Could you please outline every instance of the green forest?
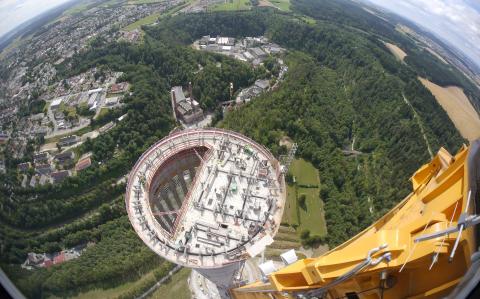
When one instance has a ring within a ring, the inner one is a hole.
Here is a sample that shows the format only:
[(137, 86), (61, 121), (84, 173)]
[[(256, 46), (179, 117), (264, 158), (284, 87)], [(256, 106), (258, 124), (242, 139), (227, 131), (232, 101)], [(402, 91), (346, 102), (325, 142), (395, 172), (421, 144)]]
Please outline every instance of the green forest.
[[(415, 48), (412, 42), (400, 35), (391, 24), (369, 14), (347, 1), (295, 0), (290, 7), (293, 13), (261, 8), (238, 12), (201, 13), (162, 18), (158, 25), (143, 28), (146, 33), (142, 44), (112, 43), (99, 39), (86, 52), (74, 56), (57, 67), (58, 81), (80, 73), (92, 67), (101, 67), (125, 73), (120, 79), (132, 83), (132, 94), (126, 97), (124, 107), (107, 115), (105, 123), (127, 113), (127, 118), (110, 131), (80, 146), (80, 153), (92, 151), (95, 165), (76, 177), (70, 178), (60, 185), (31, 189), (13, 188), (13, 177), (2, 177), (6, 182), (0, 186), (0, 265), (28, 297), (70, 296), (95, 288), (110, 288), (138, 278), (152, 269), (163, 269), (155, 277), (162, 277), (172, 267), (148, 249), (135, 234), (128, 221), (123, 203), (124, 183), (118, 180), (127, 173), (141, 153), (177, 126), (171, 115), (169, 92), (171, 86), (193, 83), (195, 95), (204, 109), (215, 111), (219, 101), (228, 98), (230, 81), (236, 91), (269, 74), (264, 67), (255, 68), (227, 57), (194, 50), (189, 46), (193, 41), (206, 34), (239, 37), (264, 35), (287, 50), (284, 59), (289, 68), (285, 79), (277, 90), (262, 95), (246, 105), (219, 118), (217, 126), (241, 132), (267, 147), (277, 156), (287, 151), (278, 141), (286, 135), (299, 145), (297, 156), (310, 162), (319, 172), (318, 200), (323, 200), (328, 234), (323, 240), (331, 247), (339, 244), (368, 226), (406, 196), (411, 188), (408, 179), (417, 168), (430, 159), (427, 146), (436, 151), (443, 146), (453, 153), (465, 142), (429, 91), (417, 79), (417, 75), (425, 75), (437, 83), (467, 85), (466, 80), (447, 68), (437, 79), (438, 61)], [(47, 269), (28, 271), (19, 267), (29, 252), (50, 252), (83, 243), (94, 244), (78, 259)], [(407, 65), (398, 62), (379, 39), (395, 41), (410, 52), (419, 51)], [(411, 109), (402, 98), (407, 98), (419, 116), (425, 130), (424, 137)], [(344, 151), (353, 146), (360, 154), (346, 156)], [(306, 15), (316, 20), (315, 24), (305, 22), (299, 15)], [(7, 161), (10, 168), (15, 167), (13, 160)]]

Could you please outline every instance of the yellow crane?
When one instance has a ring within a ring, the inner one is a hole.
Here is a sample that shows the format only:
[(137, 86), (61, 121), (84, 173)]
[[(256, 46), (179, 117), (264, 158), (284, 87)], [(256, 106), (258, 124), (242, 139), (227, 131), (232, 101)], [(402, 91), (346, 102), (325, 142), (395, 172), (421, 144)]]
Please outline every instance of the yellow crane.
[(411, 178), (412, 192), (393, 209), (369, 227), (343, 244), (318, 257), (302, 259), (266, 275), (262, 280), (230, 290), (234, 299), (273, 298), (345, 298), (349, 299), (362, 298), (374, 299), (381, 298), (439, 298), (447, 296), (451, 298), (464, 298), (471, 290), (480, 275), (480, 260), (475, 253), (478, 248), (475, 225), (480, 222), (478, 198), (480, 193), (476, 186), (480, 183), (480, 141), (476, 141), (468, 147), (464, 145), (454, 157), (442, 147), (433, 159), (415, 172)]

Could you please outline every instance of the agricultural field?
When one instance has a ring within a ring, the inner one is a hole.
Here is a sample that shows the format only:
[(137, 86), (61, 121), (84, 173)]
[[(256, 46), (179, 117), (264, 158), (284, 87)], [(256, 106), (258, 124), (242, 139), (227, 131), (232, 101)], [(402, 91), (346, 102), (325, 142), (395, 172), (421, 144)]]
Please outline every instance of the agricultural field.
[(423, 85), (430, 90), (430, 91), (435, 97), (438, 102), (447, 113), (450, 118), (453, 122), (455, 126), (463, 137), (471, 141), (480, 137), (480, 119), (479, 115), (465, 94), (463, 89), (457, 86), (453, 86), (443, 87), (432, 82), (424, 78), (419, 78)]
[(402, 49), (395, 45), (390, 43), (385, 43), (386, 46), (397, 59), (401, 61), (405, 61), (404, 60), (407, 55)]
[(88, 3), (83, 3), (76, 5), (73, 7), (64, 12), (63, 15), (73, 15), (78, 14), (82, 12), (87, 10), (88, 9), (90, 4)]

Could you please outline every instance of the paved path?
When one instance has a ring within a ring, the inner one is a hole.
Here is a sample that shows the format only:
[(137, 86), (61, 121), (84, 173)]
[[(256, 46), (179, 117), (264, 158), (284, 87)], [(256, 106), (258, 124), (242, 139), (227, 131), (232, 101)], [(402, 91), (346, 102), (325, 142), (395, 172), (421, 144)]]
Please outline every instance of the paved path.
[(13, 298), (20, 299), (25, 299), (25, 297), (10, 280), (4, 272), (0, 268), (0, 283), (4, 288)]
[(150, 295), (158, 288), (167, 280), (182, 268), (183, 267), (178, 265), (168, 273), (169, 274), (165, 276), (161, 279), (149, 289), (144, 293), (136, 298), (137, 299), (142, 299), (146, 298)]

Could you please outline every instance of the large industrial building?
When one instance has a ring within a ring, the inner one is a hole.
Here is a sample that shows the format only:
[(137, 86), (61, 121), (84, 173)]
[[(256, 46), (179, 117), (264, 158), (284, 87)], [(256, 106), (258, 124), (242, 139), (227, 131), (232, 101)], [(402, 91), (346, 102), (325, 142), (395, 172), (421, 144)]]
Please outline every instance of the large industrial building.
[(193, 98), (191, 88), (191, 84), (189, 84), (189, 92), (190, 96), (186, 98), (181, 86), (176, 86), (172, 88), (171, 93), (171, 99), (172, 105), (174, 112), (175, 119), (179, 119), (188, 124), (192, 123), (199, 120), (203, 119), (203, 111), (200, 107), (199, 103)]
[(285, 184), (280, 164), (267, 149), (241, 134), (219, 129), (191, 129), (173, 133), (155, 144), (142, 155), (129, 175), (126, 196), (126, 205), (130, 221), (140, 237), (154, 252), (177, 264), (193, 268), (217, 284), (220, 290), (226, 291), (244, 260), (260, 253), (272, 242), (280, 224), (285, 201)]

